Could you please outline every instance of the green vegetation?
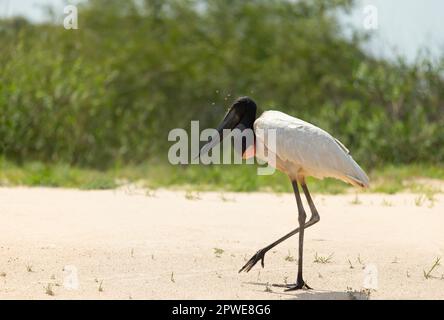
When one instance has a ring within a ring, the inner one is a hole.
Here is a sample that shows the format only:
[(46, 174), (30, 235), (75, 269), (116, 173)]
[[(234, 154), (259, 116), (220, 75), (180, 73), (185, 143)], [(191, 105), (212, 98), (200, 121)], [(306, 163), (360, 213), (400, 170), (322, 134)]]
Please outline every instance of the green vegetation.
[[(143, 181), (148, 187), (175, 186), (238, 191), (271, 190), (278, 192), (291, 191), (286, 177), (279, 173), (272, 176), (256, 176), (253, 166), (208, 167), (188, 166), (171, 167), (167, 162), (168, 133), (171, 128), (189, 128), (191, 120), (201, 120), (201, 127), (216, 125), (233, 98), (242, 95), (252, 95), (262, 110), (274, 108), (302, 118), (326, 129), (347, 145), (356, 160), (370, 171), (373, 180), (372, 191), (391, 193), (413, 187), (412, 177), (443, 178), (444, 142), (444, 59), (432, 64), (425, 56), (411, 65), (403, 61), (389, 62), (371, 57), (361, 48), (369, 36), (356, 31), (350, 39), (343, 37), (335, 12), (349, 10), (354, 3), (347, 0), (321, 1), (254, 0), (250, 1), (220, 0), (147, 0), (141, 1), (89, 0), (79, 6), (79, 30), (67, 30), (55, 23), (34, 25), (21, 18), (0, 20), (1, 49), (0, 54), (0, 156), (2, 160), (0, 179), (2, 185), (35, 185), (77, 187), (88, 189), (113, 188), (127, 181)], [(316, 192), (337, 193), (345, 191), (347, 187), (339, 181), (309, 181)]]
[[(271, 176), (256, 176), (256, 166), (247, 165), (217, 166), (201, 166), (197, 165), (183, 166), (176, 166), (161, 164), (152, 164), (117, 167), (106, 170), (86, 169), (60, 164), (44, 164), (36, 162), (18, 165), (0, 159), (0, 186), (14, 186), (18, 185), (60, 187), (87, 189), (112, 189), (130, 183), (136, 183), (142, 187), (148, 188), (148, 193), (151, 189), (162, 188), (180, 188), (190, 191), (185, 195), (187, 199), (199, 199), (194, 191), (203, 191), (218, 190), (242, 192), (261, 191), (280, 192), (292, 192), (288, 177), (277, 171)], [(362, 192), (378, 192), (391, 194), (402, 191), (408, 191), (420, 194), (431, 202), (435, 193), (442, 191), (432, 186), (428, 186), (418, 178), (440, 179), (444, 181), (444, 167), (439, 167), (420, 165), (402, 165), (400, 166), (390, 166), (372, 170), (369, 175), (372, 182), (370, 189)], [(333, 194), (348, 192), (352, 188), (341, 181), (330, 179), (318, 180), (309, 178), (308, 183), (311, 191), (318, 193)]]
[(48, 165), (37, 162), (29, 163), (20, 167), (0, 160), (0, 185), (18, 185), (37, 186), (60, 187), (88, 189), (109, 189), (117, 187), (117, 175), (110, 171), (105, 172), (89, 169), (82, 169), (76, 168), (66, 165)]

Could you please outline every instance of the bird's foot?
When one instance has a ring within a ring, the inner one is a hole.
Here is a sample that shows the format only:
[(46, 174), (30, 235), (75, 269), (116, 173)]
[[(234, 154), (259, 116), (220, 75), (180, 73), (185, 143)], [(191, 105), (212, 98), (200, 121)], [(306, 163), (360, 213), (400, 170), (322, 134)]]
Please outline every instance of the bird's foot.
[(265, 253), (268, 251), (264, 249), (261, 249), (239, 270), (239, 273), (243, 271), (248, 272), (250, 271), (259, 260), (261, 260), (261, 263), (263, 269), (264, 267), (264, 261)]
[(287, 289), (284, 291), (288, 292), (287, 291), (303, 290), (312, 290), (312, 288), (305, 283), (305, 281), (301, 280), (303, 281), (299, 281), (295, 284), (291, 284), (287, 285), (286, 286)]

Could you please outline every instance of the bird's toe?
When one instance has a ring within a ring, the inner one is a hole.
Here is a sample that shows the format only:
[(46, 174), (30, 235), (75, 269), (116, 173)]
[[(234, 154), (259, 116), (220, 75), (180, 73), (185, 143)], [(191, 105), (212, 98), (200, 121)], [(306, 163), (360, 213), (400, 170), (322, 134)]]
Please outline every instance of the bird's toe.
[(262, 267), (264, 267), (264, 263), (265, 251), (261, 250), (260, 250), (239, 270), (239, 272), (246, 271), (244, 272), (249, 272), (256, 264), (260, 259)]
[(295, 284), (291, 284), (284, 286), (286, 287), (285, 292), (299, 290), (311, 290), (313, 289), (304, 282), (306, 281), (302, 281)]

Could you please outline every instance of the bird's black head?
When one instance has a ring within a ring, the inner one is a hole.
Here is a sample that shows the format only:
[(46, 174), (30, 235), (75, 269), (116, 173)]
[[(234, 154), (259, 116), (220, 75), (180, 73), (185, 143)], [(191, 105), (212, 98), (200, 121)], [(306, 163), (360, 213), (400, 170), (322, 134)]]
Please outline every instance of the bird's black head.
[(228, 113), (228, 114), (233, 113), (239, 118), (239, 122), (237, 124), (241, 123), (247, 128), (253, 128), (253, 124), (256, 118), (257, 106), (255, 102), (249, 97), (245, 96), (246, 97), (241, 97), (235, 100), (232, 105)]
[[(223, 132), (224, 129), (230, 129), (228, 130), (238, 129), (242, 133), (249, 129), (253, 130), (253, 125), (256, 118), (257, 106), (255, 102), (251, 98), (247, 97), (240, 97), (234, 101), (224, 118), (220, 124), (217, 128), (218, 134), (212, 138), (206, 145), (204, 145), (200, 152), (202, 154), (207, 152), (224, 139)], [(249, 147), (247, 144), (243, 143), (242, 150), (242, 154)]]
[(250, 109), (256, 111), (257, 107), (256, 103), (249, 97), (247, 96), (243, 96), (245, 97), (240, 97), (235, 100), (232, 105), (232, 108), (237, 108), (246, 109), (244, 110)]

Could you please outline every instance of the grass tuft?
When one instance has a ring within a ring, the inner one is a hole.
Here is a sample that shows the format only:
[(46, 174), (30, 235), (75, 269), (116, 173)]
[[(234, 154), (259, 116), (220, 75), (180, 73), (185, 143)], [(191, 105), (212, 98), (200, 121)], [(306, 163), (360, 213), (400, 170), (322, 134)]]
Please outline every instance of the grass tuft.
[(274, 291), (272, 290), (270, 285), (268, 282), (265, 287), (265, 288), (264, 292), (271, 293)]
[(103, 292), (103, 280), (101, 280), (99, 284), (98, 289), (99, 292)]
[(54, 296), (55, 294), (53, 290), (52, 291), (52, 286), (49, 282), (45, 288), (45, 293), (50, 296)]
[(349, 260), (351, 259), (348, 259), (349, 267), (350, 269), (354, 269), (354, 267), (351, 261)]
[(291, 262), (295, 261), (294, 257), (291, 255), (290, 251), (288, 251), (288, 255), (285, 257), (285, 261)]
[(185, 194), (185, 198), (188, 200), (199, 200), (201, 199), (198, 193), (190, 191), (191, 190), (187, 190)]
[(440, 257), (437, 257), (434, 262), (431, 268), (427, 271), (423, 270), (423, 274), (425, 279), (433, 278), (432, 273), (438, 266), (440, 266)]
[(358, 205), (362, 204), (362, 202), (359, 198), (357, 193), (356, 192), (355, 197), (350, 203), (350, 204), (354, 205)]
[(333, 253), (326, 257), (322, 256), (319, 256), (317, 252), (316, 251), (314, 259), (314, 263), (325, 264), (330, 263), (332, 259), (333, 255)]
[(221, 256), (225, 251), (223, 249), (219, 248), (213, 248), (215, 256), (218, 258), (222, 257)]

